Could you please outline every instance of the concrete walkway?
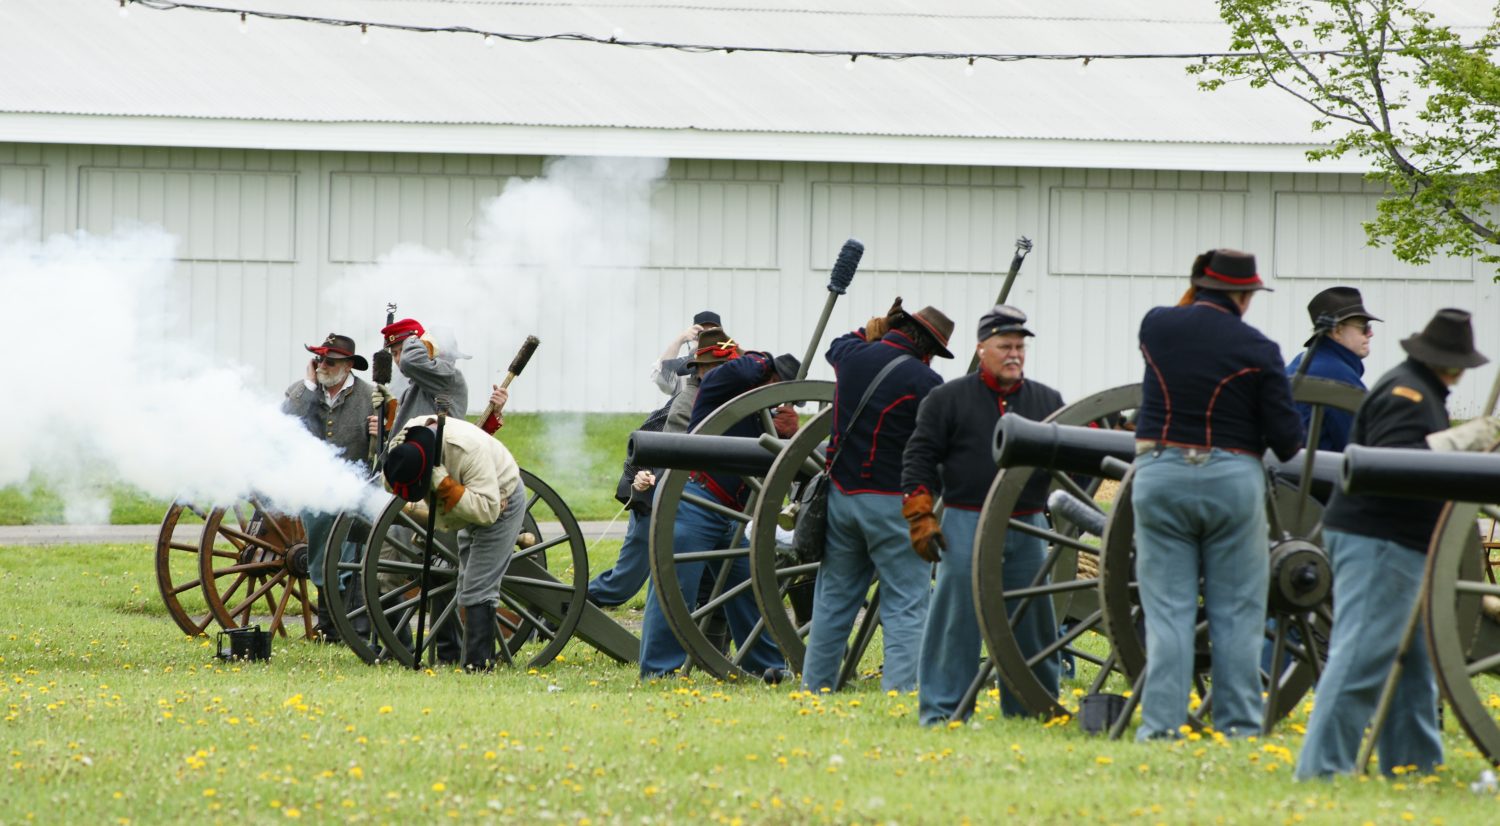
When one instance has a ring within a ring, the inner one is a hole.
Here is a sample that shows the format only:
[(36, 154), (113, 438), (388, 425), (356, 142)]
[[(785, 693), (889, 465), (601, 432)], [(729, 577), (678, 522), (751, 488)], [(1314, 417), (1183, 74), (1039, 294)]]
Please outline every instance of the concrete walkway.
[[(46, 525), (0, 526), (0, 546), (45, 546), (79, 544), (100, 544), (153, 545), (156, 541), (159, 525)], [(591, 545), (602, 536), (611, 539), (622, 539), (629, 521), (622, 517), (611, 525), (605, 521), (588, 521), (579, 523), (586, 542)], [(551, 535), (561, 530), (557, 523), (541, 523), (543, 534)]]

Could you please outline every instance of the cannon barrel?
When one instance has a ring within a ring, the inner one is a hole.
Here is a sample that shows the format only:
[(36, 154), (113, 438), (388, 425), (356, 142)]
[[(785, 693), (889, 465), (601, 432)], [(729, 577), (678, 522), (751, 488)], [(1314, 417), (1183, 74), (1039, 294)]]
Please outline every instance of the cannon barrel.
[(630, 435), (627, 450), (627, 461), (635, 466), (645, 468), (660, 468), (755, 476), (763, 476), (768, 472), (777, 455), (759, 439), (747, 437), (718, 436), (636, 431)]
[(1102, 459), (1113, 457), (1129, 463), (1135, 456), (1135, 438), (1131, 432), (1032, 421), (1017, 415), (1002, 416), (995, 431), (993, 453), (997, 465), (1002, 468), (1018, 466), (1043, 468), (1071, 473), (1099, 475)]
[[(1335, 451), (1319, 451), (1315, 452), (1312, 469), (1313, 481), (1310, 490), (1311, 494), (1321, 501), (1326, 502), (1339, 482), (1343, 461), (1343, 454)], [(1294, 456), (1285, 461), (1277, 460), (1273, 454), (1267, 453), (1265, 460), (1277, 480), (1293, 485), (1298, 485), (1301, 475), (1306, 451), (1298, 451)]]
[(1345, 450), (1342, 468), (1342, 487), (1345, 492), (1352, 494), (1488, 503), (1500, 502), (1500, 454), (1456, 452), (1437, 452), (1421, 449), (1399, 448), (1380, 448), (1351, 445)]

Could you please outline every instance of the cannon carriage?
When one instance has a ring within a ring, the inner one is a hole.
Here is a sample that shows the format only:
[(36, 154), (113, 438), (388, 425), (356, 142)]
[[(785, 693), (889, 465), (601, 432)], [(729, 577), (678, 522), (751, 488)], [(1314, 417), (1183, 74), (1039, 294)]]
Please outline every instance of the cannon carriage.
[[(1144, 637), (1133, 575), (1133, 530), (1128, 463), (1135, 456), (1134, 434), (1110, 428), (1140, 405), (1140, 385), (1127, 385), (1098, 393), (1066, 407), (1039, 424), (1007, 416), (997, 430), (996, 456), (1000, 467), (981, 514), (974, 558), (973, 588), (981, 628), (991, 659), (970, 691), (971, 703), (994, 671), (1026, 709), (1041, 717), (1072, 713), (1031, 671), (1038, 659), (1055, 654), (1070, 655), (1078, 666), (1077, 678), (1089, 693), (1138, 687), (1145, 665)], [(1271, 529), (1266, 560), (1273, 569), (1267, 631), (1276, 666), (1263, 673), (1268, 698), (1266, 728), (1290, 712), (1315, 681), (1324, 656), (1317, 643), (1326, 638), (1331, 577), (1320, 543), (1320, 508), (1335, 474), (1337, 456), (1302, 453), (1287, 463), (1270, 462), (1267, 509)], [(1003, 561), (1005, 536), (1012, 529), (1040, 536), (1048, 542), (1046, 562), (1032, 582), (1006, 584)], [(1020, 612), (1034, 599), (1052, 599), (1062, 632), (1055, 643), (1027, 657), (1012, 630)], [(1304, 379), (1296, 384), (1294, 399), (1314, 406), (1314, 433), (1325, 409), (1355, 410), (1363, 394), (1354, 387), (1316, 379)], [(1040, 530), (1010, 517), (1023, 487), (1039, 471), (1051, 478), (1049, 527)], [(1206, 643), (1200, 651), (1196, 680), (1199, 702), (1192, 719), (1199, 725), (1212, 713), (1212, 688), (1207, 676), (1210, 663)], [(1118, 737), (1128, 720), (1128, 708), (1112, 731)]]

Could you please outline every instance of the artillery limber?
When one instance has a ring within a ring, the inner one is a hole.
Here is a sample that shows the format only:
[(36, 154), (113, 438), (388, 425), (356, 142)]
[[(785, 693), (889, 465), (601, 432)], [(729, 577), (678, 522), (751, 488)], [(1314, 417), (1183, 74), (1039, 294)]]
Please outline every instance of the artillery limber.
[[(1117, 428), (1140, 405), (1140, 385), (1129, 385), (1097, 393), (1058, 411), (1041, 424), (1006, 416), (997, 428), (995, 452), (1000, 469), (981, 512), (974, 559), (975, 603), (990, 662), (970, 691), (970, 701), (982, 690), (994, 669), (1021, 704), (1039, 716), (1052, 717), (1070, 712), (1033, 673), (1032, 666), (1046, 656), (1070, 655), (1089, 693), (1139, 686), (1145, 667), (1144, 633), (1135, 582), (1130, 464), (1135, 455), (1135, 434)], [(1271, 568), (1272, 591), (1267, 618), (1274, 673), (1263, 673), (1267, 697), (1266, 728), (1290, 712), (1315, 681), (1325, 652), (1319, 649), (1330, 623), (1331, 573), (1320, 544), (1322, 503), (1336, 475), (1337, 455), (1304, 453), (1287, 463), (1269, 462), (1267, 563)], [(1036, 599), (1051, 599), (1063, 633), (1045, 650), (1024, 655), (1012, 629), (1017, 617)], [(1045, 538), (1049, 547), (1041, 571), (1030, 582), (1006, 582), (1003, 550), (1010, 529)], [(1363, 393), (1346, 385), (1314, 379), (1298, 381), (1293, 397), (1314, 407), (1315, 424), (1326, 407), (1354, 411)], [(1040, 529), (1011, 517), (1023, 489), (1037, 472), (1051, 477), (1049, 525)], [(1198, 661), (1196, 723), (1211, 714), (1210, 656), (1204, 644)], [(1113, 730), (1118, 736), (1128, 719), (1128, 708)]]
[[(1489, 540), (1500, 517), (1500, 453), (1448, 453), (1423, 450), (1349, 447), (1341, 470), (1345, 490), (1354, 493), (1447, 501), (1428, 546), (1426, 574), (1417, 608), (1423, 621), (1428, 649), (1441, 693), (1463, 730), (1489, 760), (1500, 765), (1500, 586), (1496, 582), (1496, 544)], [(1388, 691), (1381, 701), (1376, 728), (1390, 699)]]

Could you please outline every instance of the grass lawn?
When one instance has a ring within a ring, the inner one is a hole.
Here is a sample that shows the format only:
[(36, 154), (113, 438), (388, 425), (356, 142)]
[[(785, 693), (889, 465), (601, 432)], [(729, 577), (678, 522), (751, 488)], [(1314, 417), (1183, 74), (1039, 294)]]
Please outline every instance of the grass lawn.
[[(621, 508), (613, 497), (628, 436), (644, 418), (646, 414), (622, 414), (537, 413), (508, 415), (499, 436), (524, 467), (537, 474), (559, 491), (580, 520), (610, 519)], [(67, 521), (63, 500), (45, 484), (35, 480), (24, 487), (0, 488), (0, 525), (57, 524)], [(111, 500), (113, 506), (109, 521), (114, 524), (150, 524), (160, 522), (168, 504), (129, 488), (117, 487), (100, 492)]]
[(997, 719), (994, 698), (985, 698), (973, 725), (924, 731), (915, 724), (915, 696), (886, 696), (871, 679), (840, 695), (808, 696), (793, 689), (686, 679), (640, 684), (633, 672), (575, 643), (556, 664), (535, 673), (520, 667), (481, 677), (365, 666), (343, 649), (279, 639), (270, 664), (216, 665), (210, 641), (182, 637), (161, 608), (146, 547), (97, 545), (56, 548), (0, 548), (0, 602), (8, 614), (0, 635), (0, 822), (99, 823), (472, 820), (585, 823), (1019, 822), (1028, 823), (1462, 824), (1494, 820), (1500, 800), (1472, 795), (1467, 785), (1486, 764), (1449, 721), (1447, 770), (1433, 777), (1297, 785), (1288, 778), (1305, 710), (1267, 739), (1251, 742), (1188, 741), (1147, 746), (1087, 738), (1073, 725)]

